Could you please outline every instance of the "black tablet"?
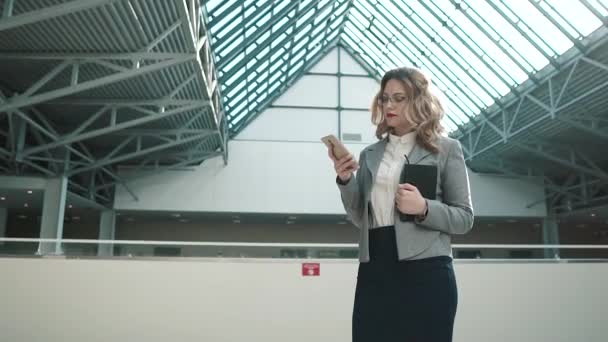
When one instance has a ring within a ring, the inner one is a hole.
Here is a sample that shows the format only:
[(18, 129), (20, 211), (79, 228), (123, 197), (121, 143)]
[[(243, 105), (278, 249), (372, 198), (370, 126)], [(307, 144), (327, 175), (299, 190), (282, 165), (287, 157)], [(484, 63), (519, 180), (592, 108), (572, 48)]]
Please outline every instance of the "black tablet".
[[(437, 175), (438, 170), (436, 165), (429, 165), (407, 164), (407, 162), (404, 166), (400, 176), (400, 184), (408, 183), (416, 186), (421, 194), (424, 198), (433, 200), (436, 199)], [(408, 215), (400, 212), (400, 217), (401, 221), (413, 221), (415, 216), (416, 215)]]

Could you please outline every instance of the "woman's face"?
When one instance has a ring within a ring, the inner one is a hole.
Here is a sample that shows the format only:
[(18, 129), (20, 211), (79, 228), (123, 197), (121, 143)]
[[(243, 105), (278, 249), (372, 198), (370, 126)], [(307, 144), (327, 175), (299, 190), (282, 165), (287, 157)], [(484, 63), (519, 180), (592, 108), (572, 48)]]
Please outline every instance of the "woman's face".
[(407, 119), (406, 106), (407, 101), (406, 90), (402, 82), (396, 79), (392, 79), (387, 82), (383, 93), (380, 99), (382, 106), (382, 110), (387, 122), (388, 126), (395, 128), (395, 134), (403, 134), (411, 131), (410, 124)]

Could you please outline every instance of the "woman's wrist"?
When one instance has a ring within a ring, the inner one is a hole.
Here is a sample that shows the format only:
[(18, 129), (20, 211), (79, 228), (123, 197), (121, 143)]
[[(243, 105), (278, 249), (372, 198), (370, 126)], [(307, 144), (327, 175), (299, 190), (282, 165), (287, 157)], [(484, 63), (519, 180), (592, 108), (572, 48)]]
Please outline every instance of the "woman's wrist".
[(337, 179), (338, 184), (343, 185), (347, 185), (350, 180), (352, 176), (352, 175), (345, 180), (343, 180), (338, 174)]
[(424, 220), (426, 217), (428, 213), (428, 203), (426, 199), (424, 201), (424, 208), (421, 213), (417, 215), (417, 218), (420, 220)]

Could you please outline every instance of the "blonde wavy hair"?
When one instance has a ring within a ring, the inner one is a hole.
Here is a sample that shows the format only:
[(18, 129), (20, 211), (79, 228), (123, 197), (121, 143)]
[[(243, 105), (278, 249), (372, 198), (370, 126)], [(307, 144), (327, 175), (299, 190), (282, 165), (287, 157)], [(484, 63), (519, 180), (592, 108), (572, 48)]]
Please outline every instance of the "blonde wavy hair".
[(445, 130), (441, 123), (444, 113), (444, 108), (439, 98), (431, 90), (431, 79), (424, 74), (419, 70), (414, 68), (404, 67), (387, 71), (381, 81), (381, 87), (379, 92), (375, 96), (371, 107), (372, 117), (372, 124), (377, 125), (376, 134), (377, 139), (383, 139), (387, 133), (392, 133), (393, 128), (388, 126), (382, 106), (379, 101), (383, 94), (387, 83), (392, 79), (398, 80), (404, 85), (406, 92), (406, 96), (404, 112), (399, 114), (405, 115), (406, 119), (410, 125), (416, 132), (416, 139), (418, 143), (428, 150), (434, 153), (438, 153), (439, 149), (438, 138)]

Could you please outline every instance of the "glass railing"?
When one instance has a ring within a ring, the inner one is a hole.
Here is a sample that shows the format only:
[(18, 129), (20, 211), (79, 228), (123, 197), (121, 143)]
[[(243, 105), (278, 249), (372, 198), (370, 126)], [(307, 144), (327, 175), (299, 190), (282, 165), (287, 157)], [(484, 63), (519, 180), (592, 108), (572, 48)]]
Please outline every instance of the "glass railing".
[[(147, 258), (153, 257), (210, 258), (265, 258), (288, 259), (358, 259), (358, 245), (353, 243), (342, 244), (328, 243), (269, 243), (154, 241), (114, 240), (58, 239), (0, 238), (0, 256), (45, 256), (90, 257)], [(516, 244), (453, 244), (453, 255), (455, 259), (474, 260), (575, 260), (581, 259), (608, 260), (608, 245), (550, 245)]]

